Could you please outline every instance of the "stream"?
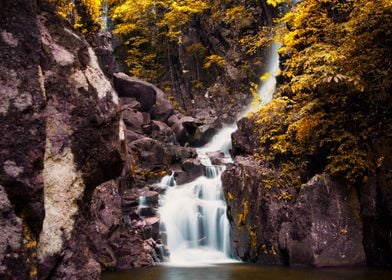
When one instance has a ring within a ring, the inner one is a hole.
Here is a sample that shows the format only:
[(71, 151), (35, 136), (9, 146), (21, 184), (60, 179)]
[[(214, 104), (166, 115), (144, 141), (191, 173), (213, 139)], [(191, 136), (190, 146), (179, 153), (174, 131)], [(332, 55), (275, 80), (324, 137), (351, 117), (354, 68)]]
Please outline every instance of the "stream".
[(369, 280), (373, 279), (382, 280), (388, 280), (392, 279), (392, 270), (383, 270), (364, 268), (333, 268), (323, 269), (301, 268), (277, 266), (264, 266), (240, 263), (225, 264), (190, 267), (176, 267), (165, 265), (147, 268), (134, 269), (128, 272), (122, 272), (104, 273), (101, 280), (217, 280), (276, 280), (280, 279), (289, 280)]
[[(364, 280), (371, 279), (392, 279), (392, 271), (363, 268), (316, 269), (275, 266), (262, 266), (242, 263), (234, 259), (230, 247), (230, 229), (229, 222), (226, 216), (226, 204), (223, 197), (221, 175), (226, 165), (213, 165), (208, 155), (211, 152), (224, 152), (224, 161), (233, 162), (229, 152), (231, 147), (231, 135), (237, 128), (235, 123), (222, 128), (204, 147), (197, 149), (198, 158), (205, 167), (205, 174), (189, 183), (181, 185), (176, 184), (173, 174), (164, 177), (160, 183), (161, 187), (166, 189), (165, 194), (161, 196), (159, 213), (161, 218), (161, 231), (165, 234), (170, 254), (170, 261), (155, 267), (134, 269), (128, 272), (107, 272), (102, 275), (102, 280), (124, 280), (128, 279), (159, 280), (206, 280), (210, 279), (231, 280), (286, 279), (284, 280), (299, 279), (335, 280), (342, 279)], [(276, 76), (279, 70), (279, 61), (278, 50), (281, 44), (273, 43), (269, 51), (265, 72), (267, 74), (258, 91), (262, 106), (271, 101), (276, 87)], [(249, 105), (246, 109), (239, 114), (239, 119), (258, 109), (253, 106)]]

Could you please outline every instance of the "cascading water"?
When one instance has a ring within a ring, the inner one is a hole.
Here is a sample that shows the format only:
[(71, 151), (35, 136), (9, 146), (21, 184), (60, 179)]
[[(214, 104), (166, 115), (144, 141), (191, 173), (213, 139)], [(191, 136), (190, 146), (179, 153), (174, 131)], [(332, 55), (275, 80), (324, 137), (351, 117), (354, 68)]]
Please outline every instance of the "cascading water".
[[(224, 202), (221, 183), (220, 176), (224, 168), (210, 165), (206, 165), (206, 174), (187, 184), (168, 188), (161, 201), (162, 205), (160, 209), (161, 222), (164, 226), (167, 236), (167, 241), (170, 252), (170, 261), (177, 264), (184, 263), (196, 263), (205, 262), (210, 263), (220, 261), (229, 260), (229, 224), (226, 217), (226, 206)], [(205, 164), (209, 159), (204, 159)]]
[[(167, 188), (166, 194), (161, 197), (161, 206), (159, 211), (162, 225), (167, 235), (167, 242), (170, 252), (170, 262), (176, 264), (220, 263), (234, 260), (230, 258), (230, 239), (229, 224), (226, 214), (226, 205), (223, 197), (221, 175), (226, 166), (213, 166), (207, 154), (211, 152), (223, 152), (227, 162), (231, 162), (230, 152), (231, 144), (231, 135), (237, 128), (235, 123), (222, 128), (204, 147), (198, 149), (198, 158), (205, 167), (205, 176), (200, 177), (189, 183), (176, 186), (173, 174), (164, 177), (161, 182), (161, 186)], [(279, 57), (277, 52), (280, 47), (280, 43), (273, 43), (270, 49), (269, 58), (267, 62), (266, 70), (270, 75), (261, 86), (258, 92), (263, 104), (267, 104), (271, 100), (275, 90), (276, 78), (279, 68)], [(240, 118), (255, 109), (249, 106), (239, 116)]]

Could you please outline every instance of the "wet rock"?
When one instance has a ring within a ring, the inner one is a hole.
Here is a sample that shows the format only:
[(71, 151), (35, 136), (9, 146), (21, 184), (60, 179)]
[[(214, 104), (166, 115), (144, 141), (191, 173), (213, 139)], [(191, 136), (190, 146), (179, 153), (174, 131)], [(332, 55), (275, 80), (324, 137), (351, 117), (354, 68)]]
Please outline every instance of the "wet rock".
[(218, 128), (213, 125), (209, 124), (210, 125), (202, 125), (198, 127), (195, 131), (191, 140), (191, 145), (196, 147), (200, 147), (208, 143), (212, 138), (218, 131)]
[(155, 191), (144, 191), (143, 193), (142, 191), (140, 195), (143, 196), (147, 205), (157, 205), (158, 203), (159, 197), (159, 193)]
[(148, 206), (143, 206), (145, 207), (141, 207), (139, 211), (140, 216), (145, 217), (152, 217), (157, 215), (158, 214), (158, 210), (156, 208)]
[(224, 165), (226, 162), (225, 154), (222, 152), (209, 152), (206, 154), (210, 159), (212, 164), (215, 165)]
[(151, 238), (155, 240), (159, 239), (159, 235), (160, 231), (159, 230), (160, 222), (160, 218), (158, 217), (149, 217), (145, 219), (146, 224), (143, 228), (143, 237), (145, 240)]
[(192, 181), (199, 177), (204, 175), (205, 173), (205, 169), (198, 159), (186, 159), (182, 162), (181, 166), (181, 170), (175, 172), (175, 179), (178, 185), (184, 184)]

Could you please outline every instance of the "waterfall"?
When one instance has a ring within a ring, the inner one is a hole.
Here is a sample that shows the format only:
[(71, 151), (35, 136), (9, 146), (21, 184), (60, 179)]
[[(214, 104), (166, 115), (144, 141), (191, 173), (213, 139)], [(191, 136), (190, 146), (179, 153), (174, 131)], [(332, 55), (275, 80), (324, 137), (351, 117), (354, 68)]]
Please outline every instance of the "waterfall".
[(108, 5), (106, 1), (102, 1), (101, 3), (102, 14), (100, 19), (101, 27), (101, 31), (105, 32), (109, 31), (108, 25), (109, 21), (109, 10)]
[[(166, 193), (161, 197), (161, 205), (159, 210), (162, 228), (166, 230), (167, 242), (170, 252), (170, 262), (174, 264), (191, 264), (232, 262), (230, 248), (230, 237), (229, 222), (226, 215), (226, 204), (223, 196), (221, 175), (226, 166), (214, 166), (206, 154), (218, 151), (224, 153), (226, 162), (232, 162), (229, 152), (231, 148), (231, 134), (238, 128), (234, 123), (223, 128), (204, 147), (197, 149), (199, 161), (205, 166), (205, 175), (200, 177), (189, 183), (181, 185), (176, 185), (173, 174), (165, 176), (159, 184), (166, 189)], [(270, 74), (260, 87), (258, 93), (262, 100), (262, 105), (268, 103), (272, 98), (276, 84), (276, 76), (279, 70), (279, 57), (277, 52), (280, 47), (280, 43), (273, 43), (269, 51), (265, 72)], [(239, 119), (255, 109), (249, 106), (239, 115)]]
[[(170, 251), (170, 262), (176, 264), (182, 264), (209, 263), (231, 261), (230, 254), (229, 223), (226, 216), (226, 205), (223, 198), (221, 175), (224, 170), (224, 166), (214, 166), (204, 152), (199, 150), (199, 158), (205, 167), (205, 175), (200, 177), (189, 183), (181, 185), (169, 184), (172, 181), (167, 177), (162, 180), (161, 183), (166, 182), (167, 189), (165, 194), (161, 199), (160, 215), (162, 224), (166, 230), (168, 247)], [(231, 132), (225, 136), (230, 137)]]

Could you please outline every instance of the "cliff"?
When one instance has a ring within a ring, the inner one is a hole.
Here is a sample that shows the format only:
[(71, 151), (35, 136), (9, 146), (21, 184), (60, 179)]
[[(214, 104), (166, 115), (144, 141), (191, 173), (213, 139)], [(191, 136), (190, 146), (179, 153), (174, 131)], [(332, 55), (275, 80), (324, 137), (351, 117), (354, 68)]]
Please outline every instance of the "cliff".
[(391, 5), (384, 1), (370, 2), (366, 5), (359, 1), (340, 3), (332, 1), (308, 1), (300, 2), (294, 11), (288, 13), (282, 21), (287, 28), (282, 39), (283, 45), (280, 50), (282, 71), (278, 77), (278, 87), (274, 100), (238, 123), (239, 129), (232, 135), (234, 163), (223, 175), (223, 180), (233, 232), (233, 245), (238, 256), (243, 260), (261, 263), (273, 263), (297, 265), (334, 266), (360, 265), (391, 266), (392, 253), (391, 240), (391, 148), (391, 68), (389, 31), (391, 26), (384, 21), (392, 15)]
[[(0, 141), (0, 279), (99, 279), (102, 269), (126, 269), (154, 264), (162, 260), (164, 249), (159, 233), (159, 218), (156, 213), (158, 201), (158, 189), (154, 185), (167, 171), (175, 169), (185, 182), (203, 171), (193, 149), (180, 146), (190, 142), (204, 141), (209, 129), (199, 130), (203, 122), (183, 115), (175, 110), (165, 94), (155, 86), (120, 73), (115, 74), (114, 84), (103, 72), (99, 65), (107, 66), (104, 72), (111, 74), (110, 42), (105, 47), (100, 39), (90, 39), (98, 53), (98, 57), (83, 35), (75, 31), (67, 22), (63, 21), (45, 1), (5, 1), (1, 11), (1, 67), (1, 89), (0, 125), (3, 136)], [(141, 196), (145, 196), (149, 206), (141, 212), (138, 201)]]

